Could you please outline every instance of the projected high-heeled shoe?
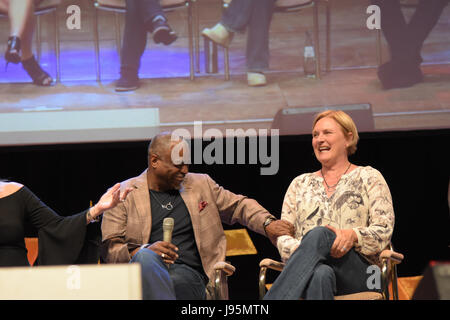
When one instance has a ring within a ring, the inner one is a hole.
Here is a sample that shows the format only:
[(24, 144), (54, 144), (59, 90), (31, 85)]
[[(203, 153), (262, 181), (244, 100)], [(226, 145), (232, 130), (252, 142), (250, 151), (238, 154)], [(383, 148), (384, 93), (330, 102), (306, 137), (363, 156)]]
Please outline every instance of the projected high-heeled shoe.
[(11, 63), (17, 64), (21, 61), (20, 50), (20, 38), (16, 36), (12, 36), (8, 38), (7, 49), (5, 53), (6, 67), (7, 69), (8, 64)]
[(22, 61), (22, 65), (25, 70), (32, 79), (34, 84), (41, 86), (48, 86), (52, 85), (53, 81), (53, 79), (48, 73), (43, 70), (35, 59), (33, 55), (31, 57), (27, 59)]

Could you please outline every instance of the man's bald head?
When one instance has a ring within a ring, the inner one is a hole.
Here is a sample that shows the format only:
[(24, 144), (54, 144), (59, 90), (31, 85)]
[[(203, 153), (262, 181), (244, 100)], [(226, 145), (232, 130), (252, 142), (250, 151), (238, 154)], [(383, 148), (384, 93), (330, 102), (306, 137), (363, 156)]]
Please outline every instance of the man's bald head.
[(158, 134), (151, 140), (151, 141), (148, 148), (148, 153), (149, 155), (153, 154), (157, 155), (161, 157), (166, 155), (170, 151), (171, 147), (175, 142), (179, 142), (181, 140), (178, 140), (172, 141), (172, 133), (170, 132), (163, 132)]
[(175, 164), (179, 164), (182, 162), (189, 163), (189, 147), (186, 141), (180, 136), (169, 131), (167, 131), (158, 134), (154, 137), (149, 145), (148, 150), (148, 156), (155, 155), (167, 161), (171, 161)]

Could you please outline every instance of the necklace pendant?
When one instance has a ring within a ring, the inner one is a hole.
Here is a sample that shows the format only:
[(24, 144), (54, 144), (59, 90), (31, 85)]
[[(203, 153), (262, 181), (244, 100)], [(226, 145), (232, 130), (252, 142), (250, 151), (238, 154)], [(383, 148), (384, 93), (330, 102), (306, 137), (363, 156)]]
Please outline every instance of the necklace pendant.
[(169, 203), (165, 205), (161, 205), (162, 207), (163, 208), (170, 211), (173, 209), (173, 206), (170, 201)]

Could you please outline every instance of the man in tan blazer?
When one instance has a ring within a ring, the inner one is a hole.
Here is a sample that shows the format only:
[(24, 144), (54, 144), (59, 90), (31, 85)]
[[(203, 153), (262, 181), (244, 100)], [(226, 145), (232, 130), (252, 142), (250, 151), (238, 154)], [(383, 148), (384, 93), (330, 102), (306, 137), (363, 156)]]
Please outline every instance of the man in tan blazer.
[[(103, 244), (102, 249), (102, 258), (108, 263), (141, 262), (143, 278), (143, 299), (205, 299), (205, 289), (209, 279), (213, 279), (215, 263), (225, 260), (226, 248), (226, 240), (221, 221), (231, 225), (238, 222), (254, 231), (268, 236), (273, 244), (280, 235), (293, 234), (293, 226), (283, 221), (275, 219), (272, 215), (254, 200), (241, 195), (237, 195), (216, 184), (208, 175), (188, 173), (188, 165), (183, 163), (176, 165), (172, 160), (174, 147), (186, 141), (173, 139), (170, 133), (162, 133), (153, 138), (148, 151), (148, 169), (138, 176), (121, 183), (121, 188), (130, 187), (134, 189), (123, 203), (104, 213), (102, 227)], [(162, 222), (165, 217), (173, 217), (175, 221), (171, 243), (163, 241)], [(180, 149), (180, 156), (187, 149)], [(224, 295), (228, 291), (224, 288)]]

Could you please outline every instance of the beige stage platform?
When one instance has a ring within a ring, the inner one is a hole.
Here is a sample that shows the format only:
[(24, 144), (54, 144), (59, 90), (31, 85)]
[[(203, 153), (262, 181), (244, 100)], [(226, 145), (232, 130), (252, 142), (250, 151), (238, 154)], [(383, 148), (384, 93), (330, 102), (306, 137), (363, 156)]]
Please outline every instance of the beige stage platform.
[[(375, 129), (380, 130), (403, 130), (450, 127), (450, 6), (445, 9), (438, 24), (427, 39), (423, 49), (425, 81), (410, 88), (384, 91), (381, 87), (376, 75), (375, 31), (367, 29), (366, 25), (368, 1), (349, 0), (331, 1), (331, 72), (323, 74), (322, 80), (306, 79), (303, 74), (302, 51), (306, 30), (312, 31), (312, 13), (309, 9), (301, 13), (285, 14), (275, 13), (270, 31), (271, 63), (267, 87), (249, 88), (246, 83), (245, 66), (245, 34), (237, 34), (230, 48), (231, 81), (224, 81), (222, 59), (219, 74), (205, 74), (203, 64), (194, 81), (188, 80), (187, 40), (184, 10), (169, 13), (169, 19), (180, 38), (171, 46), (155, 45), (149, 40), (148, 50), (156, 57), (149, 69), (141, 72), (141, 88), (132, 93), (115, 93), (114, 81), (118, 76), (119, 65), (117, 57), (107, 62), (108, 56), (103, 57), (102, 83), (95, 82), (92, 34), (92, 6), (90, 1), (63, 1), (63, 6), (59, 11), (62, 55), (62, 81), (51, 88), (39, 88), (29, 83), (0, 83), (0, 112), (42, 111), (51, 110), (67, 111), (124, 109), (129, 108), (158, 108), (160, 128), (191, 127), (194, 121), (204, 121), (204, 126), (220, 128), (270, 128), (274, 116), (279, 109), (289, 107), (309, 107), (361, 103), (371, 103), (374, 115)], [(68, 72), (71, 62), (63, 57), (76, 50), (92, 50), (92, 59), (86, 61), (86, 74), (83, 80), (73, 80)], [(220, 7), (215, 0), (199, 0), (200, 28), (214, 25), (220, 17)], [(113, 51), (115, 42), (112, 27), (112, 14), (100, 13), (100, 30), (102, 51)], [(82, 8), (82, 29), (76, 32), (65, 29), (66, 7), (77, 2)], [(323, 67), (325, 60), (325, 14), (321, 8), (321, 29), (320, 36)], [(0, 29), (0, 51), (4, 52), (7, 36), (7, 22), (3, 18)], [(51, 30), (44, 29), (44, 49), (52, 52)], [(0, 66), (0, 80), (4, 82), (8, 75)], [(384, 46), (384, 61), (389, 58), (386, 46)], [(55, 66), (51, 63), (46, 68), (52, 72)], [(183, 61), (175, 61), (175, 56), (183, 56)], [(409, 17), (412, 12), (409, 8), (406, 12)], [(44, 27), (50, 25), (50, 21), (44, 22)]]

